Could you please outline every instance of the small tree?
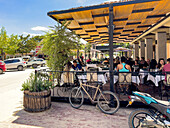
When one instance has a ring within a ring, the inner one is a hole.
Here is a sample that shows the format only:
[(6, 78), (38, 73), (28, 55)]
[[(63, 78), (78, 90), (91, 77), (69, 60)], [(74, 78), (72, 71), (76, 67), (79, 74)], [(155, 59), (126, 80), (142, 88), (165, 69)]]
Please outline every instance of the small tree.
[[(47, 64), (50, 69), (54, 71), (63, 71), (64, 67), (64, 63), (65, 65), (70, 59), (69, 57), (72, 53), (71, 49), (75, 49), (78, 48), (79, 44), (79, 38), (72, 32), (67, 29), (67, 26), (71, 23), (69, 23), (65, 21), (61, 24), (58, 23), (58, 24), (53, 27), (49, 27), (51, 28), (49, 32), (46, 32), (46, 34), (43, 39), (42, 44), (43, 45), (42, 50), (48, 57)], [(61, 74), (60, 73), (56, 73), (55, 76), (57, 79), (59, 85), (61, 76)]]
[(48, 54), (48, 59), (47, 63), (50, 68), (55, 71), (58, 70), (60, 71), (63, 70), (64, 65), (68, 60), (69, 62), (69, 55), (73, 54), (72, 53), (71, 49), (76, 49), (78, 47), (79, 41), (78, 37), (72, 32), (67, 29), (67, 26), (71, 23), (67, 23), (66, 20), (64, 23), (60, 24), (59, 23), (53, 27), (49, 27), (51, 28), (49, 32), (48, 31), (44, 37), (44, 40), (42, 41), (43, 45), (42, 50), (47, 56)]

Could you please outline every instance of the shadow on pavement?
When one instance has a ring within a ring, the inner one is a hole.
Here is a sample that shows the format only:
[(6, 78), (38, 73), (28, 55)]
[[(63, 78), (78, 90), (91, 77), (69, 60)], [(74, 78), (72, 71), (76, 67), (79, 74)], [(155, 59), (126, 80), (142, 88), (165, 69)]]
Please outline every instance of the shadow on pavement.
[(129, 108), (120, 108), (116, 114), (112, 115), (107, 115), (103, 113), (97, 108), (95, 106), (89, 105), (84, 105), (79, 109), (75, 109), (70, 106), (70, 104), (66, 103), (56, 102), (52, 102), (52, 107), (48, 110), (44, 112), (34, 113), (30, 113), (23, 110), (23, 109), (15, 113), (14, 116), (15, 116), (19, 117), (11, 123), (33, 126), (37, 127), (52, 128), (81, 128), (108, 128), (123, 128), (128, 127), (128, 117), (130, 113), (133, 109)]

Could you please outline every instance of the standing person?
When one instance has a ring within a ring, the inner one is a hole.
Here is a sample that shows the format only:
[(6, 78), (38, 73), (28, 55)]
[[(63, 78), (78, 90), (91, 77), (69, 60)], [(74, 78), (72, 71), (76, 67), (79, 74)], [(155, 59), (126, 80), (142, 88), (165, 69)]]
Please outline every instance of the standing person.
[(162, 70), (165, 64), (165, 60), (162, 58), (160, 58), (158, 62), (158, 66), (157, 67), (160, 73), (161, 71), (162, 73)]
[(80, 70), (82, 71), (82, 68), (80, 64), (77, 64), (77, 61), (75, 59), (73, 62), (72, 68), (77, 71)]
[(120, 72), (131, 72), (131, 70), (130, 66), (125, 63), (126, 61), (126, 59), (123, 55), (121, 58), (121, 63), (117, 65), (117, 71)]

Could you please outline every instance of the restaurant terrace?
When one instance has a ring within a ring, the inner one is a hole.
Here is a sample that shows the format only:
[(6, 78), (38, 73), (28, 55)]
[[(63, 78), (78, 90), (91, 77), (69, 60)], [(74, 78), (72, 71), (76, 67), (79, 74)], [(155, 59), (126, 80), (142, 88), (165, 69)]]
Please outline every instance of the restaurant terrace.
[(114, 90), (113, 86), (114, 82), (113, 75), (113, 54), (114, 50), (113, 43), (130, 43), (134, 46), (132, 50), (134, 59), (137, 56), (141, 57), (145, 57), (145, 59), (156, 59), (157, 61), (161, 58), (167, 59), (170, 55), (170, 21), (170, 0), (125, 0), (127, 1), (113, 2), (109, 2), (97, 5), (83, 7), (73, 8), (67, 10), (51, 11), (46, 14), (56, 21), (62, 23), (65, 21), (69, 22), (71, 21), (70, 26), (69, 24), (68, 29), (74, 32), (79, 36), (86, 41), (92, 44), (98, 45), (101, 44), (109, 44), (109, 48), (110, 68), (109, 66), (110, 90), (112, 91)]

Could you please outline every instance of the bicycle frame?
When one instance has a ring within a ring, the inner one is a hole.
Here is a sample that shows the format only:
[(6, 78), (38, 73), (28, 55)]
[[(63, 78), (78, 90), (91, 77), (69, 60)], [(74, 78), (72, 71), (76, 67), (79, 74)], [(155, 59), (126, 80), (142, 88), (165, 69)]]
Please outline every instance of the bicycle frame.
[[(79, 89), (81, 89), (81, 87), (90, 99), (92, 103), (97, 103), (97, 101), (95, 101), (95, 100), (97, 96), (98, 91), (102, 94), (102, 92), (99, 87), (101, 86), (99, 84), (97, 87), (90, 85), (80, 83), (80, 85)], [(92, 88), (95, 88), (96, 90), (94, 97), (91, 97), (87, 91), (84, 87), (84, 86)], [(103, 96), (105, 100), (106, 100), (104, 96), (102, 95)]]

